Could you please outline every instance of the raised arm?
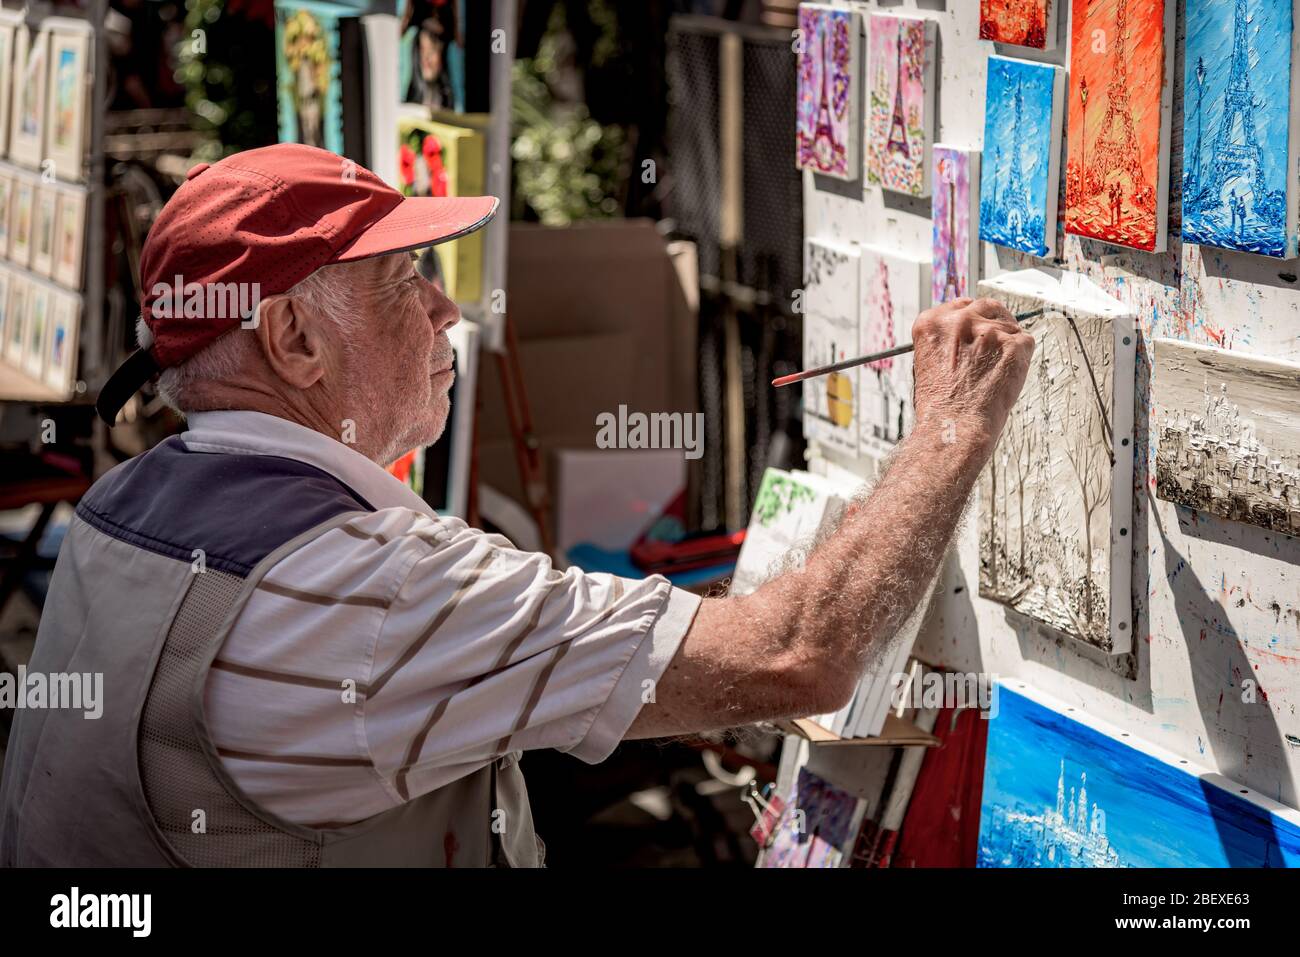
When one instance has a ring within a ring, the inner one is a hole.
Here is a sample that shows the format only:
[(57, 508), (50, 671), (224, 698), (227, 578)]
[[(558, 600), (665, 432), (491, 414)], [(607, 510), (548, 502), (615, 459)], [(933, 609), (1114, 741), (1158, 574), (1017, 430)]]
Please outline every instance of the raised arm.
[(958, 525), (974, 483), (993, 448), (1025, 380), (1035, 341), (998, 302), (962, 299), (923, 312), (913, 326), (916, 426), (897, 450), (886, 473), (869, 495), (849, 507), (839, 528), (814, 550), (803, 568), (780, 575), (747, 596), (704, 600), (671, 664), (629, 730), (627, 738), (654, 737), (832, 711), (846, 704), (868, 660), (902, 625), (926, 591)]

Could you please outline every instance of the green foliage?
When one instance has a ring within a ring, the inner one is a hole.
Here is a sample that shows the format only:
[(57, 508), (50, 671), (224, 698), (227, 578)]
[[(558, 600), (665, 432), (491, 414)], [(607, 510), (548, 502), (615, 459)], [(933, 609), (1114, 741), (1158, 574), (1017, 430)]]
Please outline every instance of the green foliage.
[(756, 498), (753, 510), (753, 514), (762, 526), (767, 526), (782, 514), (792, 511), (799, 503), (813, 500), (815, 495), (812, 489), (787, 477), (770, 473), (764, 480)]

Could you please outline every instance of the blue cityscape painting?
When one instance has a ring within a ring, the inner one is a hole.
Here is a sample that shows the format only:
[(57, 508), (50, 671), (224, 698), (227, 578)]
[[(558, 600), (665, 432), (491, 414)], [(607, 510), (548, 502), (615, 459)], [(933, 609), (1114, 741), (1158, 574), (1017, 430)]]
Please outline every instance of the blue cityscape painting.
[(1051, 255), (1055, 244), (1059, 165), (1063, 72), (1059, 67), (991, 55), (988, 60), (984, 148), (980, 187), (980, 239), (1041, 256)]
[(1000, 683), (998, 709), (989, 729), (981, 811), (978, 859), (979, 867), (1300, 867), (1300, 826), (1225, 789), (1073, 719)]
[(1291, 120), (1290, 96), (1293, 22), (1291, 0), (1187, 0), (1184, 119), (1183, 238), (1188, 242), (1279, 257), (1293, 254), (1287, 211), (1288, 138)]

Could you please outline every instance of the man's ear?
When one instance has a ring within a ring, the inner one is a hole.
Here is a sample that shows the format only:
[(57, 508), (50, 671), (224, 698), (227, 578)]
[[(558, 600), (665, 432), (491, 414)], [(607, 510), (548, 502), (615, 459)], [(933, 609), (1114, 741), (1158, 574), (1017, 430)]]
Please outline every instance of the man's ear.
[(320, 332), (322, 324), (311, 316), (308, 306), (285, 295), (275, 295), (260, 302), (260, 318), (254, 330), (268, 365), (286, 383), (298, 389), (305, 389), (315, 384), (325, 373), (328, 344)]

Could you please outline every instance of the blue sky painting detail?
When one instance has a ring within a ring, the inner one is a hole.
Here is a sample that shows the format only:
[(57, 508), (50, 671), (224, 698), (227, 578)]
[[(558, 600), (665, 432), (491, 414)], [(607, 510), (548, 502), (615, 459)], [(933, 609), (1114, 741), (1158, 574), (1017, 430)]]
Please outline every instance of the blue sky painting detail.
[(1059, 712), (1000, 683), (997, 713), (989, 728), (981, 814), (978, 859), (979, 867), (1300, 867), (1300, 827), (1258, 805)]
[(980, 239), (1041, 256), (1048, 256), (1054, 248), (1058, 161), (1060, 121), (1059, 104), (1061, 71), (1057, 67), (991, 55), (988, 61), (984, 145), (980, 184)]
[(1188, 242), (1279, 257), (1288, 255), (1287, 176), (1293, 22), (1291, 0), (1188, 0), (1184, 84), (1183, 239)]

